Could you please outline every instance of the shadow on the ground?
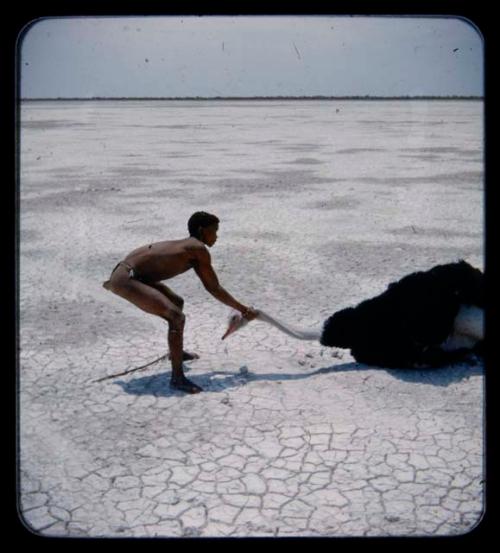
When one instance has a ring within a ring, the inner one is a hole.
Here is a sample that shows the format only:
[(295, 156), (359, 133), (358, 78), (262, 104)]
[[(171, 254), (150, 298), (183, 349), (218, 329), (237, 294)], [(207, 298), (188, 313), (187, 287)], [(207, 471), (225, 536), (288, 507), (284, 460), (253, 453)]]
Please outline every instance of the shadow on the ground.
[[(281, 381), (302, 380), (322, 374), (332, 374), (353, 371), (364, 371), (383, 370), (395, 378), (406, 382), (423, 383), (445, 387), (455, 382), (459, 382), (471, 376), (482, 374), (483, 368), (482, 364), (468, 365), (464, 364), (432, 369), (387, 369), (370, 366), (355, 362), (350, 362), (322, 368), (310, 372), (284, 373), (279, 372), (265, 373), (217, 371), (190, 376), (194, 382), (202, 387), (205, 392), (219, 392), (231, 388), (241, 387), (251, 382), (266, 381)], [(181, 396), (186, 394), (169, 388), (170, 372), (165, 372), (160, 374), (145, 376), (128, 381), (120, 380), (115, 381), (126, 393), (134, 395), (153, 395), (159, 397)]]

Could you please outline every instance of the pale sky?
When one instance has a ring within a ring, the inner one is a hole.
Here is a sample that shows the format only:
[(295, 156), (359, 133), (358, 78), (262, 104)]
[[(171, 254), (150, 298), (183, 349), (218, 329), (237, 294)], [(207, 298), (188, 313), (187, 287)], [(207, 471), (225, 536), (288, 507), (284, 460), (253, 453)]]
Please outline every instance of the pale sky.
[(465, 19), (442, 17), (245, 16), (125, 17), (92, 17), (40, 19), (32, 23), (19, 38), (20, 94), (22, 98), (81, 97), (288, 96), (407, 96), (438, 95), (483, 96), (483, 44), (480, 32)]

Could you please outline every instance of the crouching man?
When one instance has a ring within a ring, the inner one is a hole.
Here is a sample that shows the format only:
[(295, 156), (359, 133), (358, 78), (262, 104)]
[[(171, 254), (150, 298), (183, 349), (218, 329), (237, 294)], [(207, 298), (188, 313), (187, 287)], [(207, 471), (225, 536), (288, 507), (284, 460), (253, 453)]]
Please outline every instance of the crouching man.
[(183, 371), (183, 360), (197, 358), (196, 354), (191, 354), (183, 350), (183, 337), (185, 322), (183, 310), (184, 300), (161, 282), (194, 269), (207, 291), (219, 301), (238, 311), (249, 321), (258, 315), (253, 309), (241, 303), (222, 287), (212, 266), (210, 254), (207, 247), (212, 247), (217, 240), (219, 220), (216, 216), (203, 212), (195, 212), (188, 221), (189, 237), (176, 240), (170, 240), (153, 243), (135, 249), (116, 265), (111, 274), (110, 279), (103, 283), (104, 288), (111, 291), (146, 312), (160, 317), (168, 322), (168, 341), (172, 369), (170, 387), (189, 393), (199, 393), (203, 389), (187, 379)]

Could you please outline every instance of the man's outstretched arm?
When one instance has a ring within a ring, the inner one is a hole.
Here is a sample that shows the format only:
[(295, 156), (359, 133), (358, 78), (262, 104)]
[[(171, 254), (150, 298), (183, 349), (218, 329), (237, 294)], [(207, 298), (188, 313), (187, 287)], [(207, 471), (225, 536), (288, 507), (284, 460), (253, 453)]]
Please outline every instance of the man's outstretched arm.
[(220, 285), (218, 278), (212, 266), (209, 252), (205, 248), (199, 252), (197, 261), (194, 266), (194, 270), (202, 282), (207, 291), (220, 302), (242, 313), (244, 317), (250, 320), (254, 319), (258, 315), (252, 309), (242, 304), (238, 301)]

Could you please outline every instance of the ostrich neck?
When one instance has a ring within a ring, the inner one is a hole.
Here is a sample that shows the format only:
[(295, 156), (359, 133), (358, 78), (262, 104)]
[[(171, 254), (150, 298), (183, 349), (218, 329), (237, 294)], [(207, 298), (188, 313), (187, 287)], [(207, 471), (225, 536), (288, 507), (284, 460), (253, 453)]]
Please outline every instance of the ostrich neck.
[(270, 324), (274, 326), (283, 332), (295, 338), (303, 340), (307, 340), (312, 341), (320, 339), (322, 333), (322, 329), (300, 329), (296, 328), (277, 320), (261, 310), (259, 310), (259, 315), (257, 318)]

